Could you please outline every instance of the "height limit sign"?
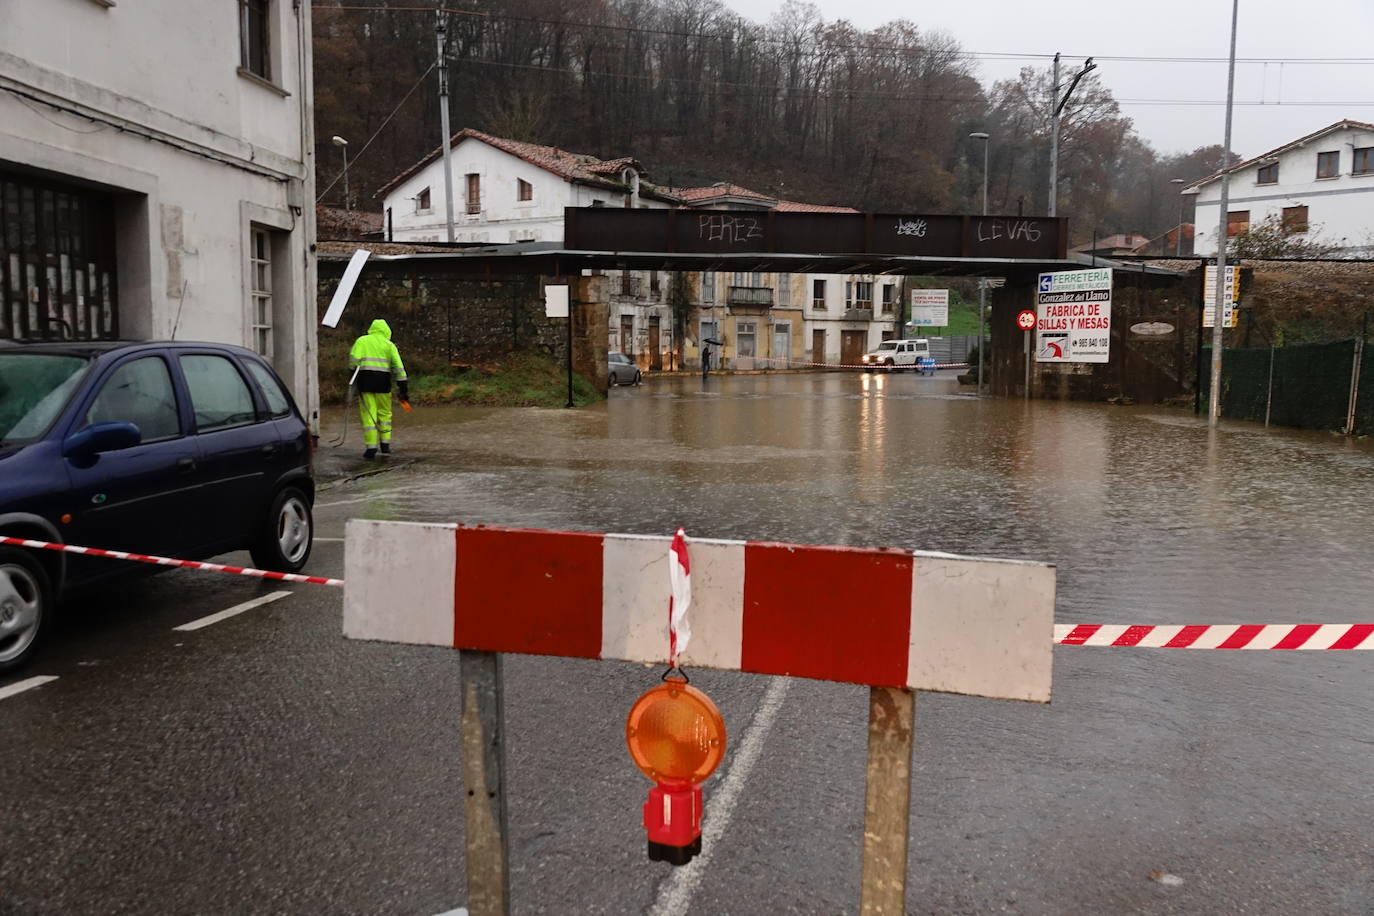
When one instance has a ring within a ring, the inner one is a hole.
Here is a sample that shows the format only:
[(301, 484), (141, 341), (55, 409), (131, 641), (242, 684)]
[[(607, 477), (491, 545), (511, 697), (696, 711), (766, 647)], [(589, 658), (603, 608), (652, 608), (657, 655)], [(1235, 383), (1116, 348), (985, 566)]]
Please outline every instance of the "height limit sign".
[(1036, 361), (1041, 362), (1071, 362), (1104, 363), (1109, 362), (1112, 272), (1109, 268), (1039, 274), (1036, 297), (1037, 324)]

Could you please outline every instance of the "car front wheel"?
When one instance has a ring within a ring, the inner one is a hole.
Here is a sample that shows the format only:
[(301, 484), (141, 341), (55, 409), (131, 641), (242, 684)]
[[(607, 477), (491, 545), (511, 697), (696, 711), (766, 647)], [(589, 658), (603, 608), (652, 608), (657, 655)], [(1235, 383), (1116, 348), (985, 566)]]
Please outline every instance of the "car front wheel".
[(608, 387), (616, 387), (618, 384), (617, 374), (613, 371), (611, 371), (608, 376)]
[(261, 530), (260, 539), (251, 549), (252, 560), (260, 568), (277, 572), (294, 573), (303, 568), (310, 554), (313, 542), (313, 518), (308, 498), (299, 488), (285, 487), (275, 497)]
[(16, 548), (0, 547), (0, 672), (18, 668), (31, 658), (42, 637), (50, 627), (54, 597), (48, 576), (40, 564), (25, 552)]

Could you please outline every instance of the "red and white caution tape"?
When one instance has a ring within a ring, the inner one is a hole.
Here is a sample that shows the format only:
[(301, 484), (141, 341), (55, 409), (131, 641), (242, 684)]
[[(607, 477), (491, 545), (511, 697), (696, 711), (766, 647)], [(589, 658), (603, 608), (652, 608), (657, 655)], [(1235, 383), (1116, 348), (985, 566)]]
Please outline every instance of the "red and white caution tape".
[(686, 616), (691, 603), (690, 565), (684, 529), (679, 528), (670, 542), (668, 560), (671, 593), (669, 601), (669, 666), (676, 668), (680, 654), (686, 650), (692, 635)]
[(1055, 625), (1054, 643), (1060, 645), (1187, 649), (1308, 650), (1374, 650), (1374, 624), (1287, 624), (1165, 625)]
[(146, 563), (169, 567), (189, 568), (272, 580), (341, 587), (346, 583), (339, 579), (282, 573), (258, 569), (168, 558), (127, 552), (86, 547), (4, 536), (0, 536), (0, 544), (5, 544), (99, 557)]

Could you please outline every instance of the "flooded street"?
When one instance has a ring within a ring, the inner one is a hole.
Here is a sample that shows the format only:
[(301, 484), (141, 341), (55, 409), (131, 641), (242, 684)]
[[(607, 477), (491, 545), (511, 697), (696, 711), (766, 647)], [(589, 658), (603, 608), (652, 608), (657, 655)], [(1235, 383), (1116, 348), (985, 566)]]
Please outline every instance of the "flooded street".
[[(574, 411), (418, 411), (397, 428), (398, 451), (418, 464), (339, 488), (321, 511), (374, 517), (663, 534), (682, 524), (690, 535), (913, 548), (1052, 562), (1059, 568), (1057, 620), (1062, 623), (1342, 623), (1374, 620), (1374, 446), (1338, 436), (1229, 424), (1214, 433), (1188, 411), (1086, 404), (977, 400), (946, 378), (831, 374), (659, 379), (612, 395), (605, 407)], [(1055, 702), (1047, 708), (925, 693), (918, 699), (909, 907), (920, 912), (1373, 912), (1374, 716), (1369, 715), (1374, 659), (1366, 652), (1191, 652), (1061, 647), (1055, 650)], [(745, 889), (797, 912), (841, 911), (856, 900), (863, 753), (863, 698), (855, 688), (798, 681), (788, 705), (788, 752), (766, 778), (786, 816), (760, 802), (756, 816), (776, 826), (726, 843), (714, 877), (693, 912), (729, 912), (731, 895)], [(822, 865), (769, 832), (799, 816), (839, 842)], [(788, 873), (809, 872), (811, 896), (785, 897), (750, 864), (791, 856)], [(530, 675), (549, 663), (529, 659)]]
[[(317, 496), (311, 574), (344, 576), (344, 525), (353, 516), (666, 535), (681, 524), (690, 535), (932, 549), (1057, 563), (1059, 623), (1374, 623), (1374, 447), (1337, 436), (1229, 425), (1213, 434), (1184, 410), (975, 400), (946, 378), (833, 374), (656, 379), (585, 410), (422, 409), (399, 415), (391, 470), (327, 483)], [(459, 654), (447, 649), (343, 639), (340, 589), (204, 574), (183, 568), (73, 602), (39, 666), (43, 685), (0, 699), (5, 804), (0, 806), (0, 913), (447, 913), (466, 904)], [(1049, 706), (921, 692), (916, 699), (906, 911), (923, 914), (1374, 914), (1374, 652), (1182, 651), (1057, 646)], [(684, 870), (646, 860), (641, 816), (649, 784), (625, 752), (625, 717), (636, 697), (660, 681), (661, 670), (631, 663), (503, 654), (512, 913), (719, 916), (859, 912), (869, 692), (856, 685), (699, 669), (690, 676), (720, 706), (730, 738), (722, 767), (705, 785), (704, 854)], [(335, 452), (342, 416), (336, 409), (325, 418), (321, 464), (366, 472), (356, 427)]]
[(429, 409), (398, 421), (398, 456), (424, 459), (399, 475), (381, 475), (365, 485), (378, 497), (359, 501), (373, 517), (663, 534), (682, 524), (690, 535), (924, 549), (1051, 562), (1059, 565), (1060, 621), (1159, 623), (1361, 620), (1374, 580), (1374, 443), (1232, 423), (1213, 434), (1188, 411), (1087, 404), (975, 400), (948, 378), (845, 374), (660, 379), (640, 389), (614, 391), (606, 407), (572, 411)]

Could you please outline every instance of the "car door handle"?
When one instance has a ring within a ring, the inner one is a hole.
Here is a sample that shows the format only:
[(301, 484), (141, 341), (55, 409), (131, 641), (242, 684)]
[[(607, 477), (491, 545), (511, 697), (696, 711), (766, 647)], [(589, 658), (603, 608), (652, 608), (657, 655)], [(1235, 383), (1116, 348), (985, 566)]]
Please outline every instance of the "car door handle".
[(193, 472), (196, 468), (196, 462), (194, 458), (188, 457), (181, 457), (176, 463), (179, 473), (185, 474)]
[(270, 445), (264, 445), (260, 450), (263, 457), (267, 459), (275, 457), (278, 451), (278, 447), (275, 445), (268, 444)]

